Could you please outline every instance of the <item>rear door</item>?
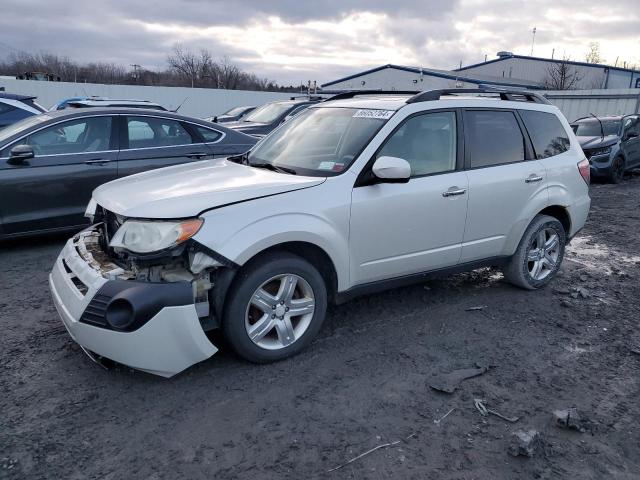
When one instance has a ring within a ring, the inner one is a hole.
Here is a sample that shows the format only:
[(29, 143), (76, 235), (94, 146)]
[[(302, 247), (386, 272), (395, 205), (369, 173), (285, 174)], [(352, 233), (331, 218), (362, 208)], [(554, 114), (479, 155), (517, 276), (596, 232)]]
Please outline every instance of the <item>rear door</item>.
[[(45, 127), (13, 143), (0, 152), (0, 181), (2, 196), (0, 211), (4, 234), (16, 234), (85, 224), (84, 211), (94, 189), (100, 185), (116, 178), (117, 140), (113, 117), (96, 115), (77, 118)], [(27, 143), (33, 148), (36, 156), (16, 166), (8, 163), (11, 147)]]
[(545, 167), (541, 162), (533, 158), (533, 153), (518, 115), (513, 110), (464, 109), (465, 163), (469, 182), (468, 201), (468, 213), (460, 261), (461, 263), (501, 256), (509, 234), (522, 228), (523, 214), (531, 199), (539, 195), (547, 195), (547, 176)]
[[(214, 150), (205, 142), (200, 133), (189, 124), (180, 120), (166, 117), (147, 115), (122, 115), (121, 120), (121, 140), (122, 146), (118, 159), (118, 178), (149, 170), (190, 162), (213, 158)], [(213, 138), (210, 143), (214, 143), (217, 139)]]

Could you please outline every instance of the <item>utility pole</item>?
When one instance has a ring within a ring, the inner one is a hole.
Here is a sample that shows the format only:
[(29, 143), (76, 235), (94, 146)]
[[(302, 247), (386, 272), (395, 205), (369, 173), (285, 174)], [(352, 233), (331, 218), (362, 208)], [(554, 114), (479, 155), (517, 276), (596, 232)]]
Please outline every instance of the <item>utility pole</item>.
[(535, 37), (537, 28), (535, 26), (532, 31), (532, 40), (531, 51), (530, 56), (533, 56), (534, 51)]
[(141, 67), (141, 65), (137, 64), (130, 64), (134, 71), (132, 75), (132, 77), (137, 85), (139, 77), (138, 71)]

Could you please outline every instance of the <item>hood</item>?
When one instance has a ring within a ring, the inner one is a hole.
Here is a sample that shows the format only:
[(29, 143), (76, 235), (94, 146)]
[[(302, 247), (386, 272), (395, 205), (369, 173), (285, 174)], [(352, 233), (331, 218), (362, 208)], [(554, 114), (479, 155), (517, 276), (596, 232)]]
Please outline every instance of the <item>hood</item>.
[(576, 137), (580, 144), (581, 148), (586, 149), (590, 149), (606, 147), (615, 144), (619, 140), (618, 136), (614, 135), (605, 136), (603, 140), (603, 136), (597, 135), (599, 136), (578, 136)]
[(283, 193), (321, 184), (326, 178), (290, 175), (233, 163), (226, 160), (208, 160), (158, 169), (134, 175), (110, 182), (99, 187), (93, 193), (93, 199), (104, 208), (125, 217), (151, 218), (182, 218), (196, 216), (205, 210), (232, 203), (240, 202), (263, 196)]

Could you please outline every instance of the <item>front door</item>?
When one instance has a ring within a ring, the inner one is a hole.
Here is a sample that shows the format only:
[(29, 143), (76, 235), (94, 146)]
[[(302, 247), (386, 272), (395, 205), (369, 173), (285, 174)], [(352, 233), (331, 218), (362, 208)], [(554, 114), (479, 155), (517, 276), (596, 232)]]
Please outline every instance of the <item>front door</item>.
[[(2, 193), (2, 203), (0, 207), (4, 234), (15, 234), (82, 225), (87, 223), (84, 212), (94, 189), (102, 184), (115, 179), (117, 174), (117, 139), (113, 127), (114, 119), (110, 116), (83, 117), (46, 127), (11, 145), (2, 152), (0, 162), (0, 178)], [(7, 163), (11, 148), (18, 144), (28, 144), (34, 149), (35, 157), (17, 165)]]
[(357, 186), (353, 189), (350, 229), (351, 280), (354, 285), (457, 265), (459, 260), (467, 210), (467, 193), (468, 183), (466, 173), (458, 170), (458, 131), (455, 111), (440, 111), (411, 117), (391, 134), (376, 156), (391, 156), (403, 158), (411, 164), (412, 176), (408, 183), (376, 183), (371, 185)]

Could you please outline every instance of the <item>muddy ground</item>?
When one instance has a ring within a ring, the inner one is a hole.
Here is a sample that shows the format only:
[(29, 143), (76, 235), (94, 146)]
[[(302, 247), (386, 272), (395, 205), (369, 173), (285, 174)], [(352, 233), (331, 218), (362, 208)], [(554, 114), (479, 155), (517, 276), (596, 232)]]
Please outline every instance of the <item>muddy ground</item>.
[[(484, 270), (365, 297), (331, 310), (319, 338), (301, 355), (277, 364), (258, 366), (244, 363), (227, 350), (169, 380), (122, 368), (106, 372), (90, 361), (66, 333), (51, 303), (46, 276), (64, 241), (60, 237), (9, 243), (0, 246), (0, 478), (129, 479), (338, 478), (371, 479), (560, 479), (640, 479), (640, 176), (618, 185), (592, 185), (593, 209), (587, 226), (571, 246), (560, 277), (542, 291), (526, 292), (504, 283), (496, 271)], [(434, 374), (477, 364), (492, 366), (486, 374), (464, 381), (454, 394), (438, 393), (427, 385)], [(544, 445), (532, 458), (510, 456), (507, 452), (511, 433), (519, 428), (539, 430)], [(587, 432), (562, 430), (552, 425), (552, 410), (574, 406), (588, 419)], [(474, 406), (475, 397), (503, 415), (521, 417), (513, 424), (494, 416), (483, 417)], [(400, 440), (331, 473), (327, 471), (376, 446)]]

